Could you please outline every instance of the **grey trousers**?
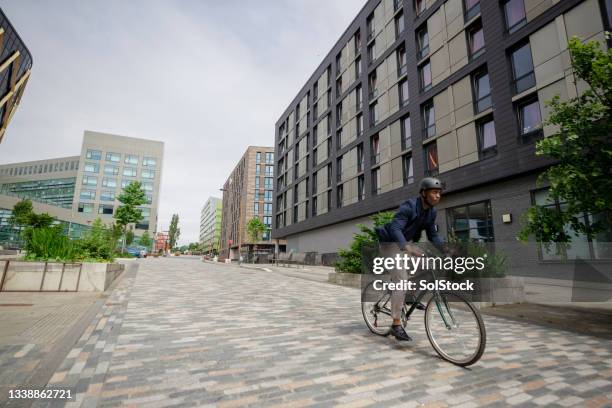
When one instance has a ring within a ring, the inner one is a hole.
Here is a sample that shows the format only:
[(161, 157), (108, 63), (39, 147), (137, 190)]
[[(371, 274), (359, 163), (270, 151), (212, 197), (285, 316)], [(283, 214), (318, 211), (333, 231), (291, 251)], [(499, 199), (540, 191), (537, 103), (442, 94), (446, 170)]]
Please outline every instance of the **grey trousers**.
[[(406, 294), (407, 290), (394, 290), (391, 295), (391, 315), (394, 320), (399, 320), (401, 316), (401, 311), (405, 301)], [(384, 257), (390, 257), (395, 258), (396, 254), (402, 253), (396, 245), (392, 243), (385, 243), (380, 245), (380, 255)], [(391, 282), (396, 283), (408, 279), (408, 271), (405, 269), (399, 269), (395, 268), (389, 269)]]

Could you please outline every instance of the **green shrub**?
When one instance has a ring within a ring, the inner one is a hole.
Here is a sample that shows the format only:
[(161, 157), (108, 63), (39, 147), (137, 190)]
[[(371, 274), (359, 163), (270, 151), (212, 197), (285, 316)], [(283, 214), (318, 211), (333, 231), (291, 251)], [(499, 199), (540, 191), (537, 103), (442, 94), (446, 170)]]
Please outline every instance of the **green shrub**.
[(85, 254), (87, 258), (102, 261), (112, 261), (114, 257), (114, 244), (111, 238), (111, 236), (99, 217), (94, 222), (90, 231), (78, 243)]
[(33, 260), (39, 260), (76, 261), (81, 260), (86, 256), (77, 242), (71, 241), (68, 237), (63, 234), (63, 228), (59, 225), (55, 226), (40, 228), (31, 228), (29, 231), (29, 240), (27, 243), (27, 254), (26, 259)]
[[(378, 243), (378, 236), (374, 228), (368, 227), (362, 224), (358, 224), (359, 233), (353, 233), (353, 241), (348, 249), (339, 249), (338, 254), (341, 259), (334, 263), (334, 267), (341, 272), (362, 274), (363, 252), (365, 247), (376, 247)], [(392, 220), (395, 213), (391, 211), (387, 211), (378, 213), (372, 216), (373, 223), (374, 227), (383, 226)]]

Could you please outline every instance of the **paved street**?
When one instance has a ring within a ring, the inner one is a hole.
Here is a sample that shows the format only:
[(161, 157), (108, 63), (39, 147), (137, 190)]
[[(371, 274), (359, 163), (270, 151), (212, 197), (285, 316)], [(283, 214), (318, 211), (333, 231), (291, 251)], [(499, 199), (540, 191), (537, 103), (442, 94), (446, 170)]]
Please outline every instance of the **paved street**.
[[(127, 273), (51, 379), (48, 389), (71, 388), (77, 397), (67, 406), (217, 406), (221, 407), (244, 406), (405, 406), (456, 407), (493, 406), (610, 406), (612, 402), (612, 343), (607, 340), (486, 316), (488, 344), (483, 360), (468, 369), (456, 367), (439, 359), (427, 340), (421, 315), (411, 322), (408, 331), (416, 340), (408, 344), (370, 334), (362, 320), (358, 290), (299, 278), (182, 258), (143, 259), (138, 270)], [(55, 405), (39, 401), (34, 406)]]

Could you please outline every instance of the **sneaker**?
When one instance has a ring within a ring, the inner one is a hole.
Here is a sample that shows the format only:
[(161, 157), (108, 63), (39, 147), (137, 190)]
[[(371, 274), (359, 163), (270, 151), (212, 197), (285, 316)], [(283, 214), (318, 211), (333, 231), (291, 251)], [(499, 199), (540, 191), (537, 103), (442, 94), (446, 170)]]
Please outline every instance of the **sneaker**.
[(405, 332), (404, 328), (400, 325), (392, 325), (391, 328), (390, 334), (392, 334), (397, 340), (404, 341), (412, 341), (412, 338)]

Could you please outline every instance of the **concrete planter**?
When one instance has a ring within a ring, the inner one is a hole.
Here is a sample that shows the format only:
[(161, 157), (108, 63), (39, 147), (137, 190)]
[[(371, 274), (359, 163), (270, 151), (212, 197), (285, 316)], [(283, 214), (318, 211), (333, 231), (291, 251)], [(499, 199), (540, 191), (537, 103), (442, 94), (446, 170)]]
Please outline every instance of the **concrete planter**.
[(361, 274), (346, 273), (340, 272), (333, 272), (328, 274), (328, 282), (344, 286), (359, 288), (361, 287)]
[(110, 285), (124, 270), (125, 265), (114, 263), (68, 263), (46, 262), (32, 262), (9, 260), (11, 261), (0, 261), (0, 291), (8, 292), (15, 291), (55, 292), (59, 291), (82, 292), (101, 292), (107, 289)]
[(525, 282), (523, 277), (513, 276), (509, 276), (501, 278), (483, 278), (479, 280), (481, 287), (481, 292), (478, 298), (481, 301), (473, 303), (479, 307), (487, 307), (499, 305), (521, 303), (525, 303)]

